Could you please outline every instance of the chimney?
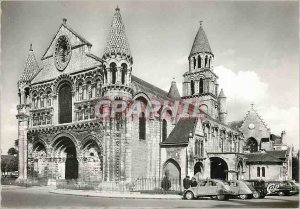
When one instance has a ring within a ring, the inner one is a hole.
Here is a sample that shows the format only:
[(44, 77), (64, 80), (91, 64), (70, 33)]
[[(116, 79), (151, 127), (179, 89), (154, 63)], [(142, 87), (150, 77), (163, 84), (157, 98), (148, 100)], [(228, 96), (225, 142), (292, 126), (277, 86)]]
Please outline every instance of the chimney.
[(281, 133), (281, 143), (283, 144), (285, 139), (286, 133), (287, 132), (283, 131)]

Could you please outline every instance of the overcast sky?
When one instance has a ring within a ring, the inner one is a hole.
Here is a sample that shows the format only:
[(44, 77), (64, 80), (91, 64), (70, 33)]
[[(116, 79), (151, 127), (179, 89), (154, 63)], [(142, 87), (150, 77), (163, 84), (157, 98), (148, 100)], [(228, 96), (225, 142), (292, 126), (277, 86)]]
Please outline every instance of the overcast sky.
[(298, 2), (184, 2), (119, 2), (43, 2), (2, 2), (1, 33), (2, 60), (1, 73), (1, 147), (4, 154), (12, 146), (17, 136), (16, 106), (18, 101), (17, 92), (17, 82), (23, 70), (31, 42), (38, 61), (50, 43), (64, 17), (68, 19), (67, 24), (93, 44), (92, 51), (95, 55), (102, 56), (115, 7), (119, 5), (129, 41), (134, 61), (133, 74), (167, 91), (173, 78), (175, 77), (181, 93), (182, 74), (188, 70), (188, 58), (194, 38), (199, 27), (199, 21), (203, 19), (203, 26), (215, 56), (214, 67), (219, 79), (220, 88), (223, 88), (228, 102), (228, 120), (242, 120), (253, 102), (256, 109), (273, 133), (278, 134), (284, 129), (287, 133), (287, 142), (298, 147), (299, 133), (299, 104), (298, 17)]

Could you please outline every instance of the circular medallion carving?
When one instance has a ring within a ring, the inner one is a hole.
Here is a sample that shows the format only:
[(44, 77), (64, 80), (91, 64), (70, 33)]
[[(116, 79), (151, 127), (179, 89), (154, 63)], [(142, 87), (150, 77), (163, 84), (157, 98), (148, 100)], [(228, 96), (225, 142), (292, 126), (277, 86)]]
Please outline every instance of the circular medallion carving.
[(55, 46), (54, 59), (56, 68), (60, 71), (63, 71), (67, 66), (70, 60), (71, 56), (71, 45), (69, 40), (67, 36), (63, 35), (57, 39)]
[(252, 123), (250, 124), (249, 124), (248, 128), (250, 129), (254, 129), (255, 127), (256, 126)]

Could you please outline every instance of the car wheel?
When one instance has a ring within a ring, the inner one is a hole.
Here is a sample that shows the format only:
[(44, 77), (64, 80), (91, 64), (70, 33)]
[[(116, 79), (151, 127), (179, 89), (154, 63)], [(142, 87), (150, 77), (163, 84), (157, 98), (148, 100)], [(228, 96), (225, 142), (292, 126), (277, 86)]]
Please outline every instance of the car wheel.
[(252, 199), (253, 198), (253, 194), (248, 194), (247, 197), (247, 199)]
[(217, 199), (221, 201), (225, 200), (226, 199), (225, 195), (217, 195)]
[(193, 192), (189, 191), (188, 190), (185, 194), (185, 198), (188, 200), (190, 200), (194, 199), (194, 195)]
[(247, 195), (245, 194), (241, 194), (243, 195), (239, 195), (240, 199), (244, 200), (247, 199)]
[(210, 199), (214, 200), (215, 198), (216, 200), (216, 196), (210, 196)]
[(253, 193), (253, 197), (256, 199), (260, 198), (260, 193), (256, 191)]
[(284, 196), (285, 194), (285, 193), (281, 191), (277, 194), (280, 196)]

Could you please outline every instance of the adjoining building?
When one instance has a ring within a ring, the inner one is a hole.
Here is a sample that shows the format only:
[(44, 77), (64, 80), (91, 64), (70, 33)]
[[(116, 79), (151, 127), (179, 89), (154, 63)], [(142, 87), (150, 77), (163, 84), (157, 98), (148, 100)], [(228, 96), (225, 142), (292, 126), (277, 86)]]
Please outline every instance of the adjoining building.
[(244, 174), (245, 179), (252, 179), (275, 180), (292, 180), (292, 148), (283, 142), (286, 140), (285, 131), (281, 131), (281, 136), (273, 135), (270, 130), (257, 112), (252, 105), (241, 124), (240, 129), (244, 136), (246, 141), (246, 145), (244, 149), (246, 159), (246, 163), (247, 167), (245, 175)]

